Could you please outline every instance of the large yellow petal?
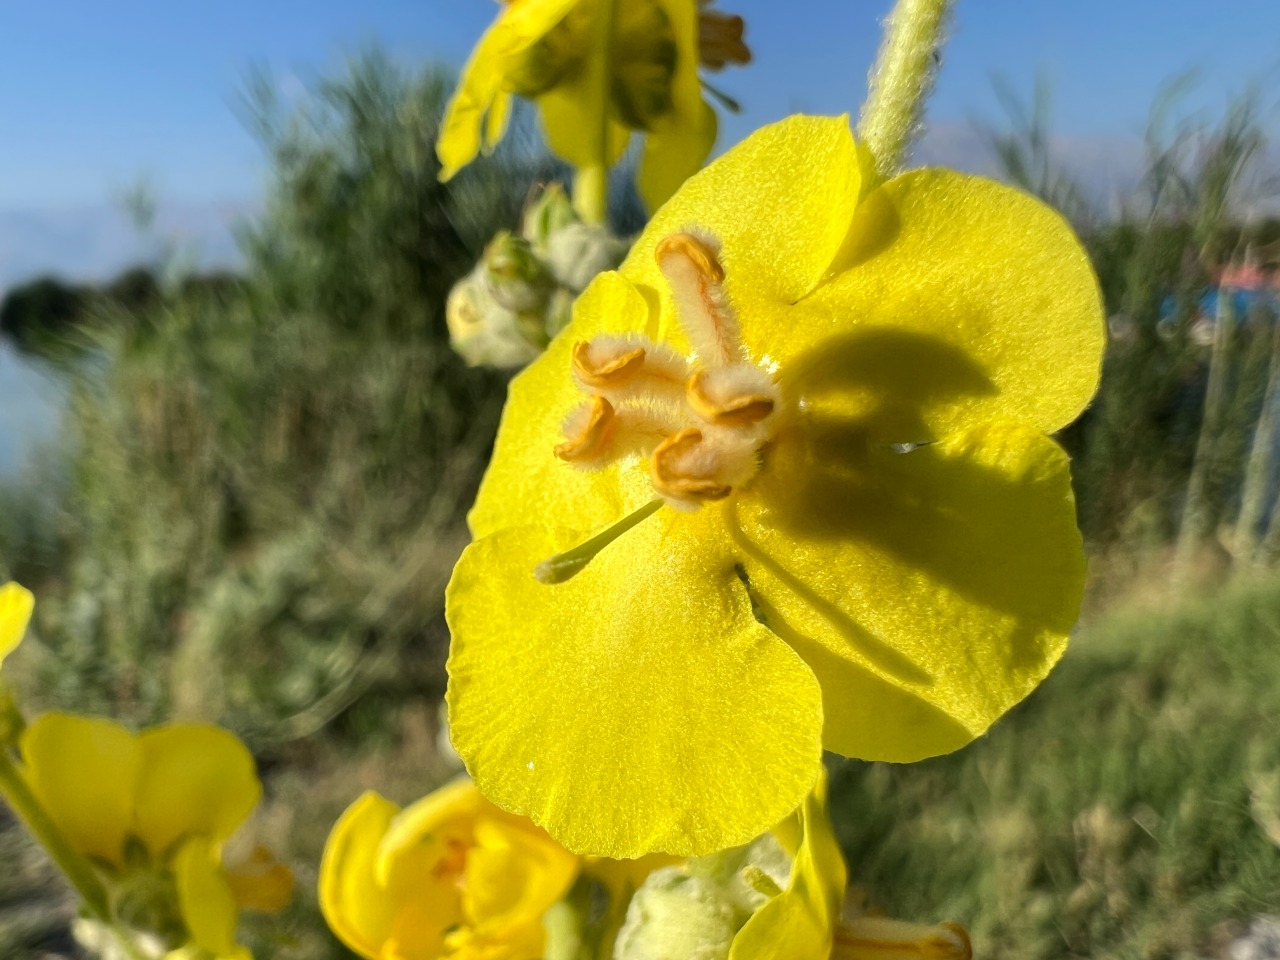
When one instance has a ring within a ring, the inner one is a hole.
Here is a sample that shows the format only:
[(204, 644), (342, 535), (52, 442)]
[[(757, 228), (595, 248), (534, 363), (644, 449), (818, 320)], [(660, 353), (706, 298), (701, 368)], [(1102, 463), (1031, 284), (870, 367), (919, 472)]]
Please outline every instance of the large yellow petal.
[(799, 826), (800, 842), (793, 854), (792, 870), (787, 888), (756, 911), (734, 938), (728, 960), (793, 960), (797, 958), (824, 958), (830, 955), (834, 930), (845, 893), (846, 867), (827, 811), (827, 783), (824, 775), (791, 820)]
[(174, 724), (144, 731), (139, 739), (144, 756), (138, 782), (135, 811), (137, 833), (154, 856), (161, 857), (178, 839), (198, 835), (217, 841), (227, 839), (249, 815), (261, 796), (261, 785), (257, 777), (253, 757), (241, 741), (230, 732), (208, 724)]
[(452, 632), (448, 695), (452, 739), (483, 793), (505, 809), (529, 816), (572, 851), (622, 858), (658, 851), (684, 855), (702, 854), (749, 841), (799, 805), (820, 767), (821, 694), (809, 669), (788, 647), (756, 622), (715, 513), (676, 515), (665, 508), (611, 544), (572, 580), (551, 587), (531, 577), (535, 564), (581, 539), (577, 534), (532, 527), (506, 529), (472, 544), (462, 555), (447, 594), (447, 615)]
[(543, 914), (566, 894), (576, 876), (580, 860), (529, 821), (500, 815), (481, 817), (476, 824), (473, 846), (468, 857), (466, 884), (463, 894), (464, 912), (477, 931), (487, 936), (499, 938), (526, 925), (540, 926)]
[(955, 749), (977, 736), (1039, 683), (1062, 653), (1078, 612), (1083, 586), (1084, 563), (1065, 453), (1053, 442), (1028, 428), (1005, 424), (967, 432), (904, 454), (868, 443), (853, 428), (812, 424), (779, 438), (762, 473), (734, 509), (744, 564), (766, 621), (808, 661), (823, 686), (827, 749), (863, 759), (910, 761)]
[(405, 904), (389, 899), (376, 879), (375, 868), (379, 846), (391, 822), (399, 812), (399, 807), (370, 790), (352, 803), (335, 824), (326, 842), (321, 861), (318, 884), (318, 897), (321, 910), (328, 925), (345, 945), (369, 960), (379, 960), (397, 915), (404, 909)]
[(671, 122), (646, 135), (644, 150), (637, 175), (637, 186), (649, 210), (656, 210), (671, 197), (686, 180), (699, 170), (714, 145), (717, 135), (717, 116), (709, 105), (700, 102), (698, 108), (692, 116), (677, 115), (671, 118)]
[(18, 645), (24, 634), (33, 612), (34, 598), (31, 592), (15, 582), (9, 582), (0, 587), (0, 663)]
[(498, 18), (484, 34), (463, 69), (458, 87), (446, 108), (436, 149), (442, 166), (440, 178), (446, 181), (476, 156), (482, 145), (482, 128), (486, 128), (484, 145), (490, 149), (501, 135), (509, 107), (509, 95), (503, 89), (504, 72), (513, 58), (547, 34), (579, 0), (522, 0), (524, 2), (505, 5)]
[(195, 837), (182, 844), (175, 855), (172, 864), (180, 909), (192, 941), (197, 946), (219, 957), (233, 954), (236, 949), (235, 936), (237, 921), (237, 907), (231, 889), (221, 868), (218, 846), (206, 837)]
[(616, 272), (600, 274), (578, 299), (571, 324), (554, 339), (548, 350), (511, 382), (492, 458), (467, 522), (476, 538), (507, 527), (535, 522), (586, 530), (604, 527), (653, 498), (646, 463), (629, 462), (590, 472), (573, 467), (555, 457), (552, 450), (562, 440), (561, 425), (565, 416), (587, 398), (572, 379), (570, 353), (575, 342), (603, 333), (651, 335), (656, 332), (656, 313), (634, 287)]
[(80, 852), (113, 864), (121, 864), (125, 837), (132, 832), (135, 789), (142, 763), (142, 752), (137, 736), (109, 719), (51, 713), (38, 716), (25, 730), (19, 744), (31, 788), (69, 843)]
[(693, 226), (712, 233), (722, 242), (727, 293), (739, 312), (742, 329), (750, 345), (752, 329), (788, 314), (790, 304), (811, 291), (827, 273), (850, 228), (861, 184), (860, 166), (847, 118), (794, 116), (757, 131), (696, 174), (656, 213), (620, 269), (662, 308), (660, 335), (679, 349), (688, 346), (675, 314), (668, 288), (653, 259), (656, 246), (666, 236)]
[(892, 442), (915, 442), (939, 438), (964, 426), (996, 418), (1019, 420), (1048, 434), (1076, 418), (1096, 391), (1104, 344), (1104, 319), (1097, 282), (1087, 256), (1068, 224), (1045, 204), (1009, 186), (945, 170), (919, 170), (898, 177), (864, 199), (832, 279), (786, 314), (763, 313), (760, 321), (744, 309), (743, 332), (753, 350), (779, 360), (784, 381), (800, 396), (812, 390), (842, 397), (849, 414), (863, 416), (875, 437)]

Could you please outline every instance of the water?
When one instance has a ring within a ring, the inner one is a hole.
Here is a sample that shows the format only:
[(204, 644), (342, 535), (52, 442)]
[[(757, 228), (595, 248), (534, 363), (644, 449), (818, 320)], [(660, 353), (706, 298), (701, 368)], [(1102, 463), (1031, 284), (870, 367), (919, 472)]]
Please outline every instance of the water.
[(21, 471), (36, 448), (54, 437), (65, 401), (65, 390), (57, 380), (15, 352), (7, 342), (0, 342), (0, 477), (12, 476)]

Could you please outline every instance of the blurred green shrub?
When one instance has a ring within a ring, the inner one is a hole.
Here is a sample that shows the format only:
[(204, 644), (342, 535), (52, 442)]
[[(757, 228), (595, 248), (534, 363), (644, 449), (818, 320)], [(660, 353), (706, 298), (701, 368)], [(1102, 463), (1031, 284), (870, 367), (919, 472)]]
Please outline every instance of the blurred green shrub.
[(461, 519), (486, 460), (506, 382), (495, 374), (467, 369), (449, 350), (443, 315), (444, 296), (494, 230), (513, 222), (537, 159), (519, 141), (449, 185), (437, 183), (433, 144), (450, 79), (433, 69), (410, 74), (372, 54), (286, 111), (259, 76), (248, 101), (272, 170), (264, 218), (243, 232), (244, 276), (211, 278), (151, 302), (117, 296), (103, 321), (84, 329), (94, 345), (74, 376), (68, 428), (72, 465), (65, 572), (43, 590), (37, 624), (44, 654), (37, 665), (45, 700), (83, 710), (99, 710), (142, 723), (179, 715), (221, 720), (261, 747), (312, 733), (368, 691), (437, 691), (442, 683), (441, 590), (465, 536)]

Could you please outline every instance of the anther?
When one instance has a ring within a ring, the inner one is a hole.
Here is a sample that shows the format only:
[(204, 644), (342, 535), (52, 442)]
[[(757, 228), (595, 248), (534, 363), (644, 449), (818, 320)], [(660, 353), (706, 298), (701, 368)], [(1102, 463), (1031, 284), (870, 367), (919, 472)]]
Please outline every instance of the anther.
[(695, 507), (704, 502), (722, 500), (732, 492), (733, 485), (720, 476), (722, 463), (717, 450), (707, 443), (703, 432), (696, 428), (686, 428), (660, 443), (650, 459), (650, 474), (653, 487), (676, 506)]
[(677, 314), (698, 356), (706, 366), (713, 367), (739, 363), (747, 359), (741, 340), (736, 315), (723, 289), (725, 273), (719, 258), (719, 244), (708, 235), (681, 232), (666, 236), (655, 248), (655, 258), (672, 292)]
[(573, 463), (586, 464), (606, 458), (611, 440), (615, 432), (617, 418), (613, 406), (602, 396), (594, 395), (588, 401), (571, 412), (565, 420), (562, 430), (567, 438), (553, 449), (558, 458)]
[(745, 24), (742, 17), (704, 9), (699, 12), (699, 59), (702, 65), (713, 71), (719, 71), (728, 64), (743, 65), (751, 62), (751, 54), (743, 39)]
[(779, 405), (779, 390), (765, 370), (747, 363), (695, 372), (687, 381), (687, 397), (689, 404), (698, 415), (710, 423), (730, 427), (754, 426), (769, 417)]
[(615, 404), (627, 400), (665, 397), (674, 401), (683, 390), (688, 374), (688, 364), (682, 356), (668, 346), (637, 338), (600, 335), (589, 341), (578, 341), (573, 347), (571, 357), (572, 370), (580, 385), (590, 391), (603, 394)]
[(622, 341), (610, 342), (604, 338), (597, 338), (591, 341), (579, 341), (572, 347), (572, 368), (579, 381), (586, 387), (599, 389), (624, 383), (638, 373), (643, 366), (646, 352), (644, 347)]

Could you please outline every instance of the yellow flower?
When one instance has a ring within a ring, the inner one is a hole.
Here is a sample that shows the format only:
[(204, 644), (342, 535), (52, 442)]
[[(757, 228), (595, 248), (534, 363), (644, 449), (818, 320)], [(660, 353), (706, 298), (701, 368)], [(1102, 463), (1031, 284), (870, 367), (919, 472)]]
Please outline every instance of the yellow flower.
[[(442, 166), (441, 177), (448, 180), (483, 148), (490, 151), (505, 133), (513, 93), (537, 103), (551, 150), (578, 168), (613, 164), (621, 155), (633, 130), (645, 135), (645, 148), (638, 175), (638, 186), (647, 203), (655, 209), (703, 163), (716, 139), (716, 114), (703, 99), (697, 70), (700, 57), (713, 69), (750, 60), (742, 39), (742, 19), (699, 9), (706, 4), (688, 0), (509, 0), (475, 49), (448, 108), (437, 147)], [(607, 40), (595, 28), (602, 11), (613, 18)], [(605, 128), (606, 157), (600, 157), (593, 132)]]
[(30, 591), (15, 582), (9, 582), (0, 587), (0, 662), (17, 647), (24, 634), (33, 612), (34, 598)]
[(222, 846), (255, 807), (262, 792), (251, 754), (233, 734), (211, 725), (173, 724), (134, 734), (111, 720), (54, 713), (40, 716), (22, 733), (20, 750), (31, 789), (69, 844), (96, 864), (112, 892), (113, 907), (122, 923), (160, 936), (192, 956), (248, 957), (234, 941), (238, 907), (278, 910), (288, 901), (293, 881), (289, 872), (258, 849), (242, 871), (223, 863)]
[(564, 896), (578, 873), (579, 860), (527, 820), (503, 812), (485, 800), (468, 780), (441, 789), (402, 810), (375, 792), (367, 792), (347, 809), (328, 838), (321, 864), (319, 894), (322, 911), (331, 928), (348, 947), (371, 960), (429, 960), (438, 956), (470, 960), (532, 960), (542, 956), (544, 941), (543, 914)]
[[(619, 272), (602, 274), (579, 300), (572, 323), (512, 384), (493, 458), (469, 520), (476, 540), (463, 554), (448, 588), (450, 725), (453, 741), (481, 790), (501, 807), (530, 816), (570, 849), (623, 857), (655, 850), (694, 855), (745, 842), (794, 810), (816, 780), (823, 747), (847, 756), (905, 762), (958, 749), (1038, 685), (1064, 650), (1082, 592), (1083, 560), (1065, 454), (1046, 435), (1074, 420), (1096, 390), (1104, 338), (1099, 293), (1088, 259), (1064, 220), (1032, 197), (993, 182), (940, 169), (913, 170), (879, 186), (869, 180), (844, 118), (794, 117), (759, 131), (690, 180), (650, 223)], [(560, 580), (589, 554), (597, 554), (568, 582), (545, 585), (530, 574)], [(553, 556), (610, 527), (568, 558)]]
[(653, 960), (657, 958), (698, 957), (707, 960), (772, 960), (783, 957), (799, 960), (826, 960), (831, 953), (836, 925), (845, 891), (846, 869), (826, 808), (826, 779), (821, 777), (815, 789), (800, 807), (775, 828), (748, 845), (654, 871), (633, 898), (614, 955), (617, 960)]

